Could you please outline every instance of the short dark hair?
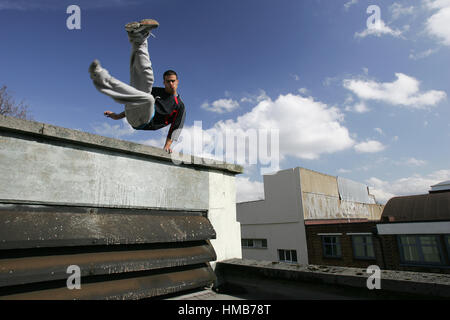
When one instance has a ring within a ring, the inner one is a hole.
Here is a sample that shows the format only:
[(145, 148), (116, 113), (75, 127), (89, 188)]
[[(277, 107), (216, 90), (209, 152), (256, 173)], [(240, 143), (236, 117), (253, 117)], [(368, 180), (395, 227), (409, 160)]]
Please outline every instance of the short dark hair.
[(178, 76), (177, 73), (173, 70), (168, 70), (164, 72), (163, 77), (163, 79), (164, 81), (166, 76), (175, 75), (178, 80)]

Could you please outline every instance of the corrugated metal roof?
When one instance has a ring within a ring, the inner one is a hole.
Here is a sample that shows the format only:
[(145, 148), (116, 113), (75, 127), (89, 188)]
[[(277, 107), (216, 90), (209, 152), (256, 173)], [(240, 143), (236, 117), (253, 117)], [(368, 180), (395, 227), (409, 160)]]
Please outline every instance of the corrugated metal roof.
[(420, 195), (397, 197), (391, 198), (386, 204), (382, 214), (382, 218), (389, 217), (394, 217), (389, 220), (398, 221), (427, 221), (450, 220), (450, 192), (443, 192), (441, 193), (433, 193)]

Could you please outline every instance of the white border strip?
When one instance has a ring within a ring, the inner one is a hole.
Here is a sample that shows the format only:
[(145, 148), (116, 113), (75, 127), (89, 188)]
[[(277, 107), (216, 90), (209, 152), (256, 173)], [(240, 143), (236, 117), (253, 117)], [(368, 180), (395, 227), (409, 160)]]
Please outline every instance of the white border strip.
[(372, 233), (370, 232), (363, 232), (359, 233), (346, 233), (346, 235), (372, 235)]
[(342, 233), (317, 233), (317, 235), (322, 236), (335, 236), (342, 235)]
[(377, 224), (378, 234), (385, 235), (408, 234), (450, 234), (450, 221), (441, 221), (439, 222), (433, 222), (411, 223), (401, 223), (381, 224)]

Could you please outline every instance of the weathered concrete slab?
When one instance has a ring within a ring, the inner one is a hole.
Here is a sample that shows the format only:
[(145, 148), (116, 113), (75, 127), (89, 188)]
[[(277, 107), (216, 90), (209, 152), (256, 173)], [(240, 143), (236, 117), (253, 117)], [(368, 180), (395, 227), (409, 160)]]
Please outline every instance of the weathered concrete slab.
[(176, 215), (172, 214), (166, 215), (161, 211), (153, 215), (151, 209), (138, 214), (131, 214), (122, 209), (112, 210), (103, 209), (99, 212), (94, 209), (88, 209), (84, 208), (85, 212), (76, 207), (73, 211), (70, 206), (65, 208), (60, 207), (59, 210), (45, 212), (42, 207), (28, 205), (16, 206), (0, 206), (0, 249), (16, 249), (48, 247), (99, 245), (179, 242), (211, 239), (216, 237), (215, 231), (206, 217), (199, 215)]
[(214, 250), (210, 244), (204, 241), (191, 244), (190, 246), (172, 247), (148, 249), (138, 249), (132, 250), (129, 245), (127, 251), (125, 246), (120, 250), (106, 251), (111, 248), (102, 247), (96, 252), (69, 254), (70, 250), (66, 250), (67, 254), (35, 256), (16, 258), (0, 259), (0, 287), (28, 284), (33, 283), (67, 279), (68, 276), (67, 271), (68, 266), (77, 265), (80, 269), (80, 277), (115, 274), (130, 272), (135, 272), (205, 263), (216, 260), (216, 256)]
[(139, 277), (132, 277), (124, 279), (87, 283), (81, 283), (81, 289), (77, 290), (68, 290), (65, 286), (63, 287), (12, 294), (13, 295), (0, 296), (0, 300), (86, 300), (111, 300), (140, 299), (153, 297), (210, 285), (215, 279), (214, 271), (208, 266), (199, 266), (195, 268), (184, 270), (176, 270)]
[[(160, 148), (144, 145), (122, 140), (105, 137), (76, 130), (60, 127), (49, 124), (26, 120), (0, 115), (0, 131), (8, 131), (22, 134), (26, 134), (37, 137), (48, 138), (60, 141), (68, 142), (91, 147), (118, 151), (131, 154), (135, 154), (149, 156), (163, 161), (172, 162), (172, 157)], [(234, 174), (238, 174), (243, 172), (243, 167), (241, 166), (218, 161), (211, 163), (211, 159), (205, 159), (193, 156), (189, 156), (190, 160), (188, 162), (197, 167), (205, 169), (214, 169), (222, 171), (227, 171)], [(180, 157), (186, 157), (189, 155), (180, 155)]]
[(209, 170), (199, 170), (185, 166), (177, 166), (170, 162), (148, 157), (147, 155), (130, 154), (117, 150), (107, 150), (90, 146), (80, 146), (71, 142), (64, 142), (19, 135), (8, 135), (0, 133), (0, 191), (0, 200), (21, 200), (39, 202), (82, 204), (96, 206), (117, 206), (180, 209), (208, 209)]

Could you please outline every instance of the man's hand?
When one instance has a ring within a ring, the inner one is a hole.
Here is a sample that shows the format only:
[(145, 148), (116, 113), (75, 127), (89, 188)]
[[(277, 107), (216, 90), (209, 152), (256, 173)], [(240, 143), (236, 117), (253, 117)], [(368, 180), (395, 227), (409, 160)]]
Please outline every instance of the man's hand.
[(169, 154), (173, 152), (173, 150), (169, 147), (164, 147), (164, 151), (168, 152)]
[(123, 118), (124, 116), (124, 114), (123, 116), (121, 112), (121, 114), (117, 114), (111, 111), (105, 111), (104, 114), (105, 116), (115, 120), (119, 120)]
[(173, 152), (173, 151), (170, 147), (172, 143), (172, 140), (168, 139), (167, 139), (164, 147), (164, 151), (168, 152), (169, 154)]

